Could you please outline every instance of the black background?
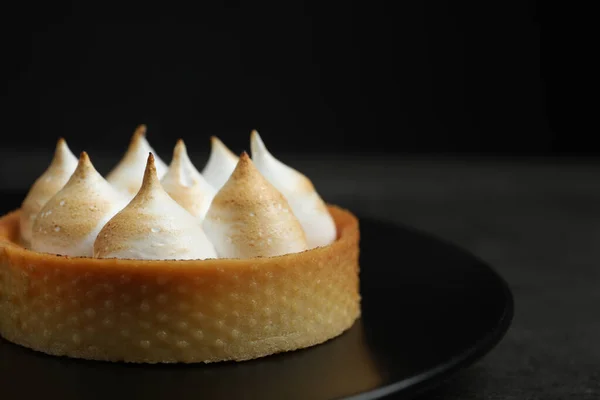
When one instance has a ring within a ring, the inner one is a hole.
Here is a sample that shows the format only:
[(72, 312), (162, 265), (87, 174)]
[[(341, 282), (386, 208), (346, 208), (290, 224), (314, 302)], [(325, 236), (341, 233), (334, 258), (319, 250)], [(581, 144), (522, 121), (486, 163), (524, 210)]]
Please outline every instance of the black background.
[(158, 151), (169, 152), (176, 138), (183, 137), (192, 149), (208, 149), (208, 136), (217, 135), (236, 151), (246, 149), (249, 131), (255, 127), (277, 151), (328, 152), (379, 152), (501, 154), (583, 154), (597, 151), (582, 131), (565, 129), (562, 106), (573, 101), (565, 97), (564, 71), (556, 65), (569, 45), (552, 18), (560, 11), (543, 10), (534, 2), (470, 2), (269, 2), (229, 1), (183, 8), (173, 2), (103, 5), (86, 2), (21, 2), (4, 11), (1, 99), (3, 134), (2, 146), (12, 149), (51, 148), (57, 136), (65, 136), (73, 149), (122, 151), (137, 123), (149, 125), (149, 139)]

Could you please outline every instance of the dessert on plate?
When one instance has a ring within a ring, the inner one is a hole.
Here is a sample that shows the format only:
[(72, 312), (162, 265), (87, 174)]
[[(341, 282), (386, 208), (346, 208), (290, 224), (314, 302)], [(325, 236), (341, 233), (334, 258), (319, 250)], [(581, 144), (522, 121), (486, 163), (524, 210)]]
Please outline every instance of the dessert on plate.
[(51, 164), (30, 189), (20, 208), (0, 218), (0, 335), (12, 342), (48, 354), (87, 359), (144, 363), (241, 361), (317, 345), (344, 333), (360, 315), (358, 219), (349, 211), (325, 203), (307, 177), (278, 160), (268, 151), (257, 131), (251, 134), (251, 156), (245, 152), (235, 156), (217, 137), (212, 137), (210, 157), (201, 174), (189, 158), (183, 140), (177, 142), (169, 166), (160, 159), (146, 139), (146, 127), (142, 125), (135, 132), (125, 155), (105, 179), (94, 167), (86, 151), (77, 159), (60, 138)]

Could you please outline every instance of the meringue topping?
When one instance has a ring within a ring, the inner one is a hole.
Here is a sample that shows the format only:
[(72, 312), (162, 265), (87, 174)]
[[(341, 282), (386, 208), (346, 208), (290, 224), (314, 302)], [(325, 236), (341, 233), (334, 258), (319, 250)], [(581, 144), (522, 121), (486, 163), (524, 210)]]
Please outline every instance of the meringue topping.
[(239, 159), (230, 149), (226, 147), (224, 143), (215, 136), (211, 136), (211, 150), (209, 158), (202, 172), (202, 175), (209, 184), (217, 190), (221, 188), (229, 178), (234, 169), (235, 169)]
[(170, 196), (162, 187), (158, 177), (155, 162), (155, 158), (151, 152), (148, 159), (141, 188), (131, 202), (108, 222), (100, 232), (94, 244), (94, 257), (103, 258), (146, 259), (194, 259), (217, 258), (214, 247), (207, 238), (202, 229), (200, 222), (175, 201)]
[(191, 214), (202, 220), (209, 208), (216, 191), (204, 178), (195, 167), (189, 158), (185, 144), (183, 140), (179, 139), (175, 146), (171, 163), (167, 172), (161, 181), (163, 187), (168, 194)]
[(225, 258), (246, 258), (275, 256), (307, 250), (306, 236), (299, 222), (282, 194), (261, 175), (248, 155), (244, 152), (231, 176), (216, 195), (206, 216), (203, 223), (204, 230), (214, 245), (219, 256)]
[(251, 145), (252, 159), (258, 170), (272, 185), (284, 195), (294, 213), (300, 222), (306, 234), (309, 248), (313, 248), (330, 244), (336, 239), (337, 234), (335, 224), (329, 212), (325, 203), (315, 189), (311, 181), (304, 175), (298, 171), (286, 165), (277, 159), (269, 152), (257, 131), (253, 130), (251, 134)]
[(93, 253), (93, 244), (98, 233), (108, 220), (126, 205), (127, 199), (110, 185), (96, 170), (92, 164), (86, 152), (82, 152), (77, 167), (69, 180), (61, 190), (49, 200), (39, 213), (33, 228), (31, 248), (35, 251), (72, 256), (84, 256), (91, 257)]
[[(148, 153), (156, 154), (146, 138), (147, 126), (143, 124), (138, 126), (132, 137), (128, 148), (125, 154), (118, 164), (111, 170), (106, 179), (110, 183), (118, 190), (127, 195), (129, 199), (133, 198), (141, 187), (143, 177)], [(162, 178), (168, 169), (167, 165), (157, 156), (155, 156), (155, 163), (158, 177)]]
[(45, 171), (34, 183), (31, 187), (21, 206), (20, 219), (20, 230), (21, 238), (25, 245), (29, 245), (31, 240), (32, 232), (32, 228), (38, 213), (50, 198), (56, 194), (67, 182), (76, 168), (78, 164), (77, 158), (72, 153), (64, 139), (60, 138), (57, 143), (54, 156), (49, 166)]

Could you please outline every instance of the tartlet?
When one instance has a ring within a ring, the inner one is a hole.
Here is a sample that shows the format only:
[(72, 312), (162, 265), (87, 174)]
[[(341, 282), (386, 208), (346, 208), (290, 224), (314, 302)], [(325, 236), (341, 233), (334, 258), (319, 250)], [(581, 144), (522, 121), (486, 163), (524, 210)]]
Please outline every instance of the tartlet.
[[(359, 271), (359, 226), (357, 218), (349, 211), (333, 205), (327, 207), (338, 234), (330, 244), (298, 252), (270, 257), (238, 258), (218, 258), (199, 260), (142, 260), (111, 258), (71, 257), (33, 251), (22, 245), (20, 223), (22, 210), (16, 210), (0, 218), (0, 335), (11, 342), (45, 353), (86, 359), (146, 363), (241, 361), (313, 346), (339, 335), (352, 326), (360, 314)], [(244, 153), (241, 162), (249, 162)]]
[(170, 362), (212, 362), (230, 360), (241, 361), (316, 345), (339, 335), (352, 326), (360, 314), (359, 275), (359, 236), (358, 221), (350, 212), (335, 206), (328, 206), (340, 235), (330, 246), (275, 257), (248, 259), (174, 260), (126, 260), (60, 256), (30, 251), (19, 245), (19, 210), (0, 218), (0, 334), (9, 341), (46, 353), (87, 359), (147, 363)]

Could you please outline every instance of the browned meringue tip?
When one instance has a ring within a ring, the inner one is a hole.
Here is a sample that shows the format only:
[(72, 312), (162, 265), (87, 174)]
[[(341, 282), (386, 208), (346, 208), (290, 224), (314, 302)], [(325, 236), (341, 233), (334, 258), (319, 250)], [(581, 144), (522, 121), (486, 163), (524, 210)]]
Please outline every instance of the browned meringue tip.
[(214, 150), (215, 147), (219, 147), (229, 150), (225, 145), (217, 136), (213, 135), (210, 138), (211, 146)]
[(183, 139), (179, 138), (176, 143), (173, 153), (173, 158), (174, 160), (182, 155), (183, 153), (187, 151), (187, 149)]
[(136, 145), (141, 139), (145, 138), (147, 131), (147, 127), (145, 124), (141, 124), (136, 127), (136, 128), (131, 138), (129, 147), (131, 148), (132, 147)]
[(235, 168), (230, 177), (230, 180), (244, 179), (244, 177), (250, 176), (254, 176), (254, 174), (258, 174), (262, 176), (255, 166), (247, 152), (245, 150), (240, 154), (238, 162)]
[(78, 168), (84, 165), (89, 164), (91, 165), (91, 161), (87, 152), (86, 151), (82, 151), (80, 154), (78, 164)]
[(213, 135), (214, 136), (210, 136), (211, 146), (214, 151), (215, 147), (219, 147), (227, 153), (233, 158), (237, 158), (237, 157), (218, 137)]
[(58, 137), (56, 145), (53, 160), (59, 162), (64, 161), (66, 156), (67, 158), (69, 154), (73, 154), (72, 153), (64, 137)]
[(134, 132), (134, 137), (143, 136), (145, 136), (147, 132), (147, 126), (144, 124), (139, 124)]
[(62, 157), (64, 151), (68, 149), (68, 146), (66, 141), (63, 137), (59, 137), (57, 140), (55, 148), (55, 157)]
[(96, 172), (95, 168), (92, 163), (88, 154), (86, 151), (81, 151), (78, 161), (78, 165), (73, 173), (73, 176), (83, 178), (81, 177), (86, 177), (89, 173)]
[(247, 152), (248, 151), (243, 151), (240, 155), (238, 164), (243, 162), (244, 163), (252, 163), (251, 159)]
[(156, 169), (155, 163), (155, 159), (154, 154), (150, 152), (148, 157), (146, 166), (143, 178), (142, 184), (138, 192), (138, 195), (147, 188), (156, 185), (154, 184), (159, 184), (159, 181)]
[(183, 172), (182, 164), (187, 152), (187, 149), (182, 138), (178, 139), (174, 148), (171, 162), (169, 166), (169, 169), (174, 171), (180, 179)]

